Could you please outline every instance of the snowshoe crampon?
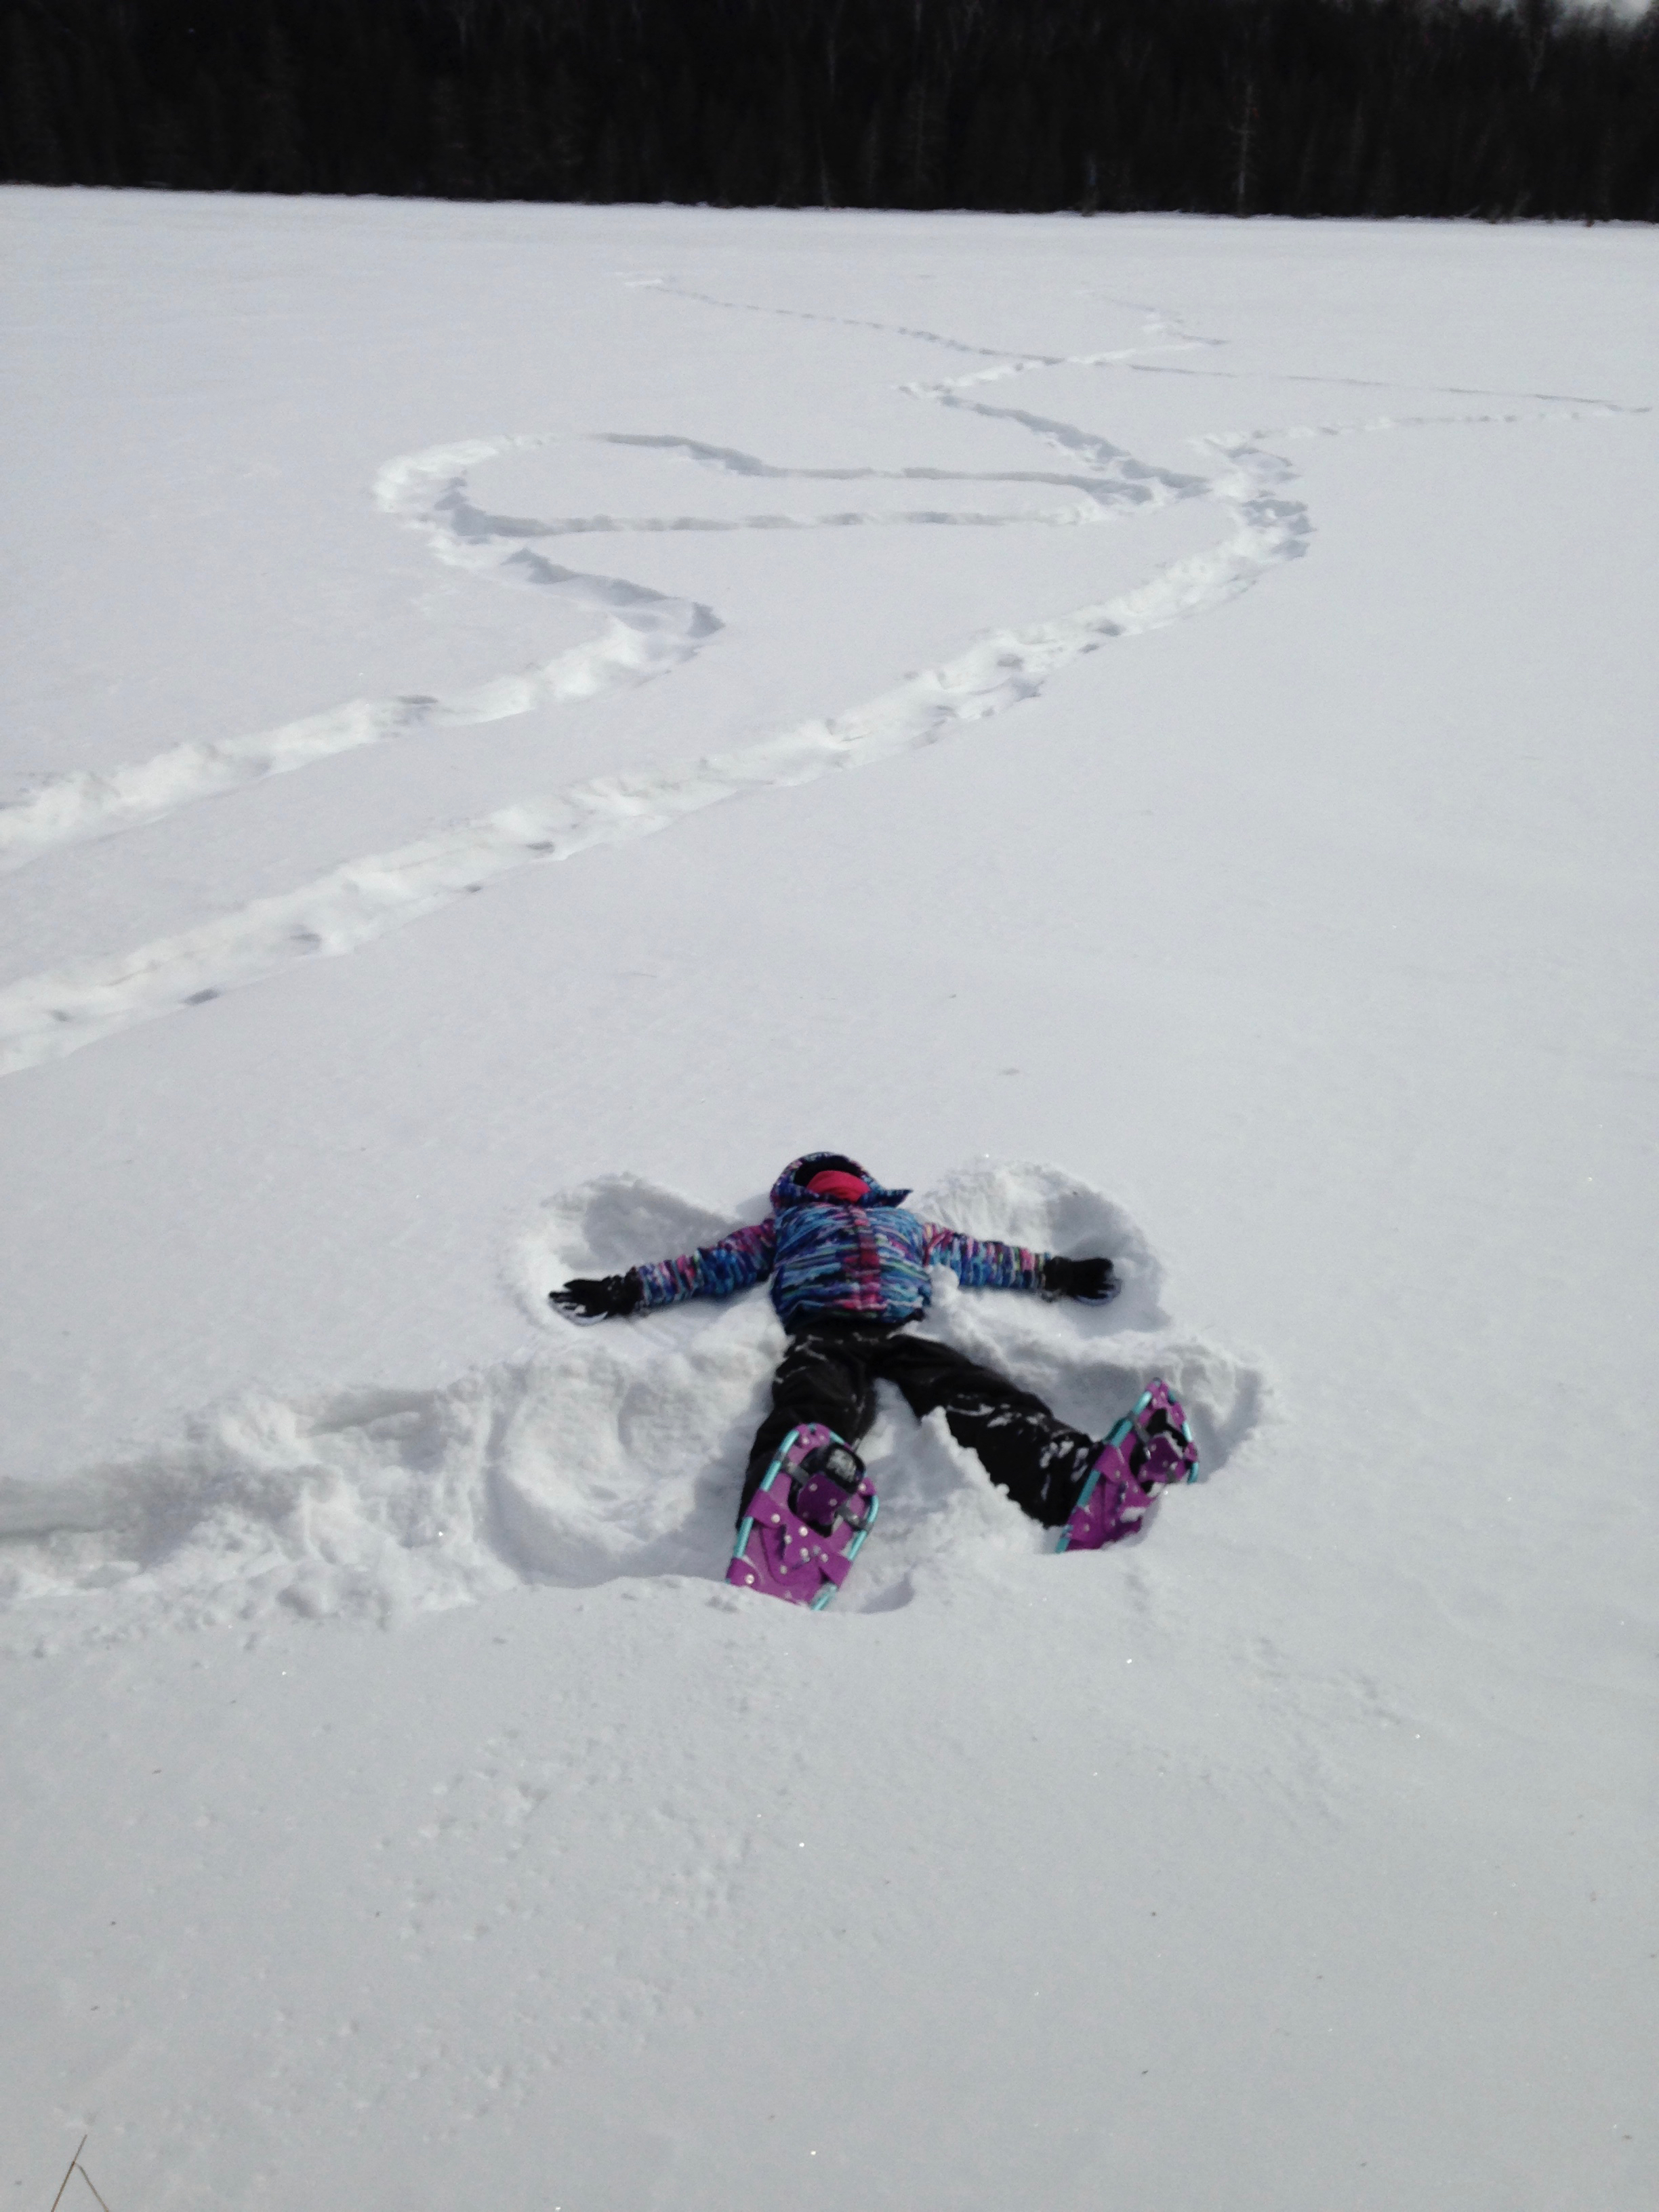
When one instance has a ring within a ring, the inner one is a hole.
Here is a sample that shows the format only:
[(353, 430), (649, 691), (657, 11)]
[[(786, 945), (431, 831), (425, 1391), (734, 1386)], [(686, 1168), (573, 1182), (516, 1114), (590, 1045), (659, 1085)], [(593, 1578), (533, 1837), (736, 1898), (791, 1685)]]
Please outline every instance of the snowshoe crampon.
[(749, 1510), (740, 1523), (726, 1581), (818, 1610), (829, 1603), (844, 1581), (876, 1518), (879, 1504), (856, 1454), (834, 1432), (820, 1424), (799, 1425), (785, 1437), (750, 1503)]
[(1069, 1521), (1058, 1540), (1057, 1551), (1097, 1549), (1136, 1532), (1158, 1487), (1196, 1478), (1199, 1456), (1182, 1406), (1161, 1380), (1155, 1380), (1130, 1412), (1113, 1427), (1091, 1463)]

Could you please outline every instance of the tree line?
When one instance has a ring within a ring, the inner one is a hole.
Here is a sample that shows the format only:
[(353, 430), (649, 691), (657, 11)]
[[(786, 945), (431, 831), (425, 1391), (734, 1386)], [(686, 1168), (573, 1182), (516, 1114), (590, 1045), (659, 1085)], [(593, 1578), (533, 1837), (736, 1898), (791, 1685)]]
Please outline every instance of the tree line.
[(46, 184), (471, 198), (1039, 210), (1166, 210), (1243, 215), (1659, 219), (1659, 10), (1632, 20), (1533, 0), (0, 0), (0, 179)]

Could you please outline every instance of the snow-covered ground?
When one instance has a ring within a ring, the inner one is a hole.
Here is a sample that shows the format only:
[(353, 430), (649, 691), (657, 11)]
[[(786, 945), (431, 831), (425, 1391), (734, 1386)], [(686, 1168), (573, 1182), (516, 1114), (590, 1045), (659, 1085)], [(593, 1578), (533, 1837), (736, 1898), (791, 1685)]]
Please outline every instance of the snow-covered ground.
[[(534, 2211), (1646, 2212), (1656, 2200), (1654, 1371), (1658, 237), (1650, 232), (295, 203), (3, 193), (8, 436), (0, 1060), (6, 1172), (0, 1504), (5, 1846), (0, 2190), (44, 2212), (76, 2140), (110, 2209), (349, 2205)], [(722, 1585), (737, 1477), (781, 1334), (763, 1297), (578, 1334), (544, 1304), (565, 1272), (661, 1256), (757, 1212), (776, 1170), (810, 1146), (848, 1150), (964, 1228), (1120, 1258), (1129, 1288), (1104, 1314), (940, 1288), (936, 1322), (1097, 1431), (1154, 1371), (1188, 1396), (1211, 1479), (1166, 1498), (1131, 1546), (1058, 1560), (940, 1430), (887, 1406), (868, 1449), (884, 1518), (842, 1603), (809, 1617)]]

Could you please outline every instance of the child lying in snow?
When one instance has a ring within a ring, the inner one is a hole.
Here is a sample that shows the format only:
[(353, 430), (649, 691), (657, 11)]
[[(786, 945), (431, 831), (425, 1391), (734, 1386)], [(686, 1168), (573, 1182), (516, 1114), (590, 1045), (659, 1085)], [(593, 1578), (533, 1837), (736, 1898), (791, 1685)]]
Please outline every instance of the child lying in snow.
[(627, 1316), (696, 1296), (723, 1297), (772, 1277), (771, 1297), (791, 1340), (773, 1381), (773, 1408), (759, 1427), (750, 1455), (738, 1515), (739, 1527), (791, 1433), (819, 1424), (850, 1450), (873, 1422), (876, 1378), (893, 1381), (918, 1417), (942, 1408), (953, 1437), (977, 1454), (994, 1483), (1043, 1526), (1065, 1530), (1071, 1548), (1097, 1548), (1134, 1531), (1157, 1485), (1188, 1475), (1196, 1464), (1179, 1405), (1156, 1384), (1127, 1439), (1122, 1422), (1103, 1445), (1062, 1423), (1036, 1397), (944, 1344), (908, 1333), (930, 1303), (929, 1265), (947, 1264), (967, 1288), (1012, 1288), (1102, 1305), (1120, 1288), (1109, 1258), (1065, 1258), (969, 1237), (904, 1211), (905, 1191), (882, 1188), (852, 1159), (820, 1152), (794, 1160), (772, 1188), (772, 1216), (690, 1255), (597, 1279), (575, 1279), (548, 1295), (556, 1308), (579, 1323)]

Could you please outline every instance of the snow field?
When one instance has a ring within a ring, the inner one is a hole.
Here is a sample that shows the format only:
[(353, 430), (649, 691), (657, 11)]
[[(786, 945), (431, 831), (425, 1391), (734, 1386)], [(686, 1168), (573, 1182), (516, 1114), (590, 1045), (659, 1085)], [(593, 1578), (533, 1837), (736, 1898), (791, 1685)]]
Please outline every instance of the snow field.
[[(3, 679), (6, 1224), (0, 1535), (8, 1991), (1, 2188), (44, 2206), (78, 2136), (113, 2212), (131, 2204), (873, 2207), (1648, 2212), (1653, 1999), (1652, 1032), (1654, 240), (1620, 230), (726, 216), (700, 210), (434, 208), (5, 193), (17, 464)], [(763, 1297), (578, 1333), (547, 1311), (550, 1279), (663, 1253), (746, 1218), (783, 1160), (819, 1143), (850, 1150), (968, 1229), (1117, 1255), (1132, 1288), (1104, 1314), (941, 1291), (934, 1324), (1097, 1430), (1158, 1370), (1194, 1404), (1209, 1474), (1114, 1554), (1055, 1560), (942, 1433), (888, 1406), (869, 1443), (884, 1511), (845, 1601), (808, 1620), (723, 1587), (735, 1479), (778, 1338)]]

